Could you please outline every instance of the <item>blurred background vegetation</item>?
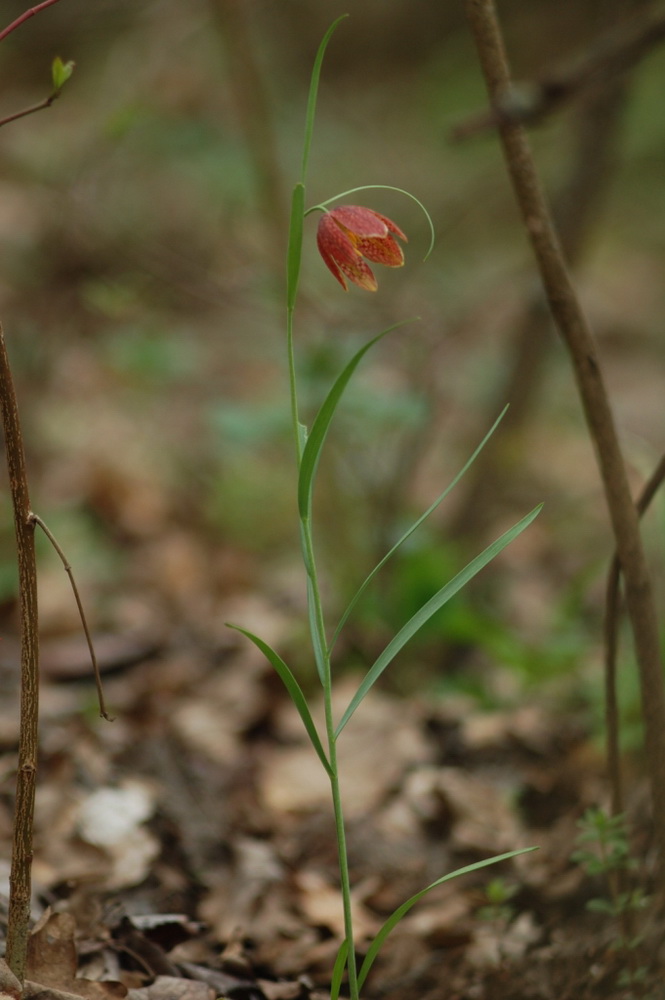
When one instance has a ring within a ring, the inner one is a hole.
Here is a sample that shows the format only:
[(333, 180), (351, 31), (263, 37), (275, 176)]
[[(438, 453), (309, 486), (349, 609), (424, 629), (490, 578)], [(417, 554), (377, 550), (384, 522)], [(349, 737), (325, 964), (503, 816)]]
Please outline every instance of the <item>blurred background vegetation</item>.
[[(321, 544), (329, 556), (330, 603), (339, 608), (376, 558), (453, 477), (509, 399), (512, 414), (496, 434), (494, 458), (456, 491), (381, 578), (339, 649), (342, 661), (361, 661), (467, 558), (542, 499), (545, 512), (476, 587), (442, 611), (392, 678), (397, 688), (461, 686), (492, 702), (551, 680), (578, 696), (598, 684), (603, 578), (610, 544), (603, 499), (563, 349), (540, 313), (534, 273), (495, 139), (490, 133), (453, 143), (452, 128), (483, 108), (486, 98), (459, 3), (226, 0), (64, 0), (22, 26), (2, 44), (0, 113), (8, 114), (48, 95), (52, 57), (76, 61), (76, 72), (53, 108), (3, 128), (0, 138), (0, 313), (15, 368), (26, 438), (33, 504), (65, 547), (96, 628), (174, 641), (222, 642), (229, 601), (250, 593), (287, 614), (301, 610), (283, 336), (285, 216), (299, 164), (307, 84), (318, 41), (335, 16), (351, 12), (331, 43), (322, 78), (308, 192), (310, 205), (359, 184), (384, 183), (409, 189), (429, 207), (437, 232), (436, 250), (424, 264), (428, 227), (414, 204), (390, 192), (369, 192), (359, 200), (395, 219), (409, 236), (405, 269), (379, 273), (380, 293), (342, 292), (315, 253), (315, 219), (309, 218), (297, 335), (303, 397), (312, 411), (341, 365), (365, 339), (397, 320), (420, 317), (382, 342), (363, 366), (334, 429), (317, 496)], [(557, 205), (582, 297), (598, 335), (636, 488), (656, 462), (663, 444), (665, 183), (664, 50), (654, 50), (627, 79), (607, 81), (542, 124), (532, 135), (544, 179)], [(603, 28), (641, 9), (638, 0), (507, 1), (500, 5), (516, 79), (533, 79), (584, 51)], [(40, 595), (45, 639), (78, 633), (76, 612), (61, 565), (42, 545)], [(16, 609), (13, 531), (6, 487), (2, 490), (0, 594), (4, 633), (13, 633)], [(656, 571), (662, 563), (663, 503), (645, 524)], [(26, 8), (10, 0), (1, 13), (7, 23)]]

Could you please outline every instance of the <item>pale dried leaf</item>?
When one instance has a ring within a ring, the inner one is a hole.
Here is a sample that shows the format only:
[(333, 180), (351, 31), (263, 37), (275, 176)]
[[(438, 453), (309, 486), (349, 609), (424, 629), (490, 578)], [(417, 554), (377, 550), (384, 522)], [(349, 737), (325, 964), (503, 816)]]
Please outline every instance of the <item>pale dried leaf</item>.
[(97, 982), (76, 977), (77, 955), (74, 939), (76, 927), (73, 915), (66, 913), (52, 913), (47, 911), (36, 926), (29, 940), (26, 974), (31, 983), (26, 984), (26, 996), (41, 1000), (67, 1000), (71, 995), (88, 1000), (107, 1000), (111, 998), (126, 997), (127, 990), (118, 982)]

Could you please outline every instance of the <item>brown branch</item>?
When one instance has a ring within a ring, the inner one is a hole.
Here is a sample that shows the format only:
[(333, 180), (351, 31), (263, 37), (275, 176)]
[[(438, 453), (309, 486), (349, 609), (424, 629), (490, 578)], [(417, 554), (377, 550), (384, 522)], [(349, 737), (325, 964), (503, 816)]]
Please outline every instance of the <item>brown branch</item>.
[[(640, 535), (638, 515), (630, 493), (626, 471), (592, 333), (574, 291), (540, 183), (524, 128), (519, 124), (502, 120), (499, 124), (499, 134), (509, 175), (531, 244), (552, 315), (569, 353), (589, 432), (595, 448), (616, 545), (625, 581), (626, 602), (632, 628), (640, 677), (641, 694), (656, 846), (659, 860), (658, 881), (661, 898), (665, 898), (665, 702), (655, 601)], [(492, 0), (466, 0), (467, 13), (492, 106), (496, 108), (510, 87), (510, 74), (501, 31)]]
[(43, 0), (43, 2), (26, 11), (0, 32), (0, 42), (26, 21), (40, 12), (44, 9), (53, 5), (60, 0)]
[(585, 92), (599, 85), (604, 86), (611, 80), (629, 71), (656, 46), (665, 40), (665, 6), (661, 3), (630, 21), (611, 28), (588, 50), (571, 62), (536, 81), (518, 84), (510, 83), (495, 101), (491, 110), (479, 112), (455, 127), (450, 134), (453, 139), (461, 140), (496, 128), (502, 123), (533, 125)]
[(77, 585), (74, 577), (72, 568), (61, 547), (53, 534), (41, 517), (32, 511), (30, 515), (31, 520), (41, 528), (58, 555), (69, 578), (86, 639), (92, 663), (98, 697), (100, 716), (108, 721), (115, 721), (108, 714), (105, 704), (101, 676), (92, 640)]
[(49, 95), (49, 97), (36, 104), (17, 112), (11, 114), (3, 118), (0, 118), (0, 127), (49, 107), (53, 104), (53, 103), (60, 95), (61, 91), (58, 90)]
[(21, 430), (13, 380), (3, 332), (0, 325), (0, 397), (17, 544), (21, 633), (21, 682), (18, 763), (11, 871), (6, 958), (12, 971), (20, 981), (24, 981), (31, 902), (31, 872), (34, 804), (38, 747), (39, 648), (36, 561), (35, 556), (34, 523), (30, 514), (30, 503)]
[[(618, 628), (620, 605), (620, 594), (619, 587), (621, 572), (621, 565), (618, 557), (615, 553), (609, 569), (606, 584), (606, 603), (604, 625), (605, 651), (605, 710), (608, 772), (612, 794), (612, 814), (617, 815), (624, 811), (620, 758), (619, 721), (619, 712), (616, 680), (617, 674)], [(640, 517), (645, 513), (665, 478), (665, 454), (646, 483), (636, 503), (636, 507)]]

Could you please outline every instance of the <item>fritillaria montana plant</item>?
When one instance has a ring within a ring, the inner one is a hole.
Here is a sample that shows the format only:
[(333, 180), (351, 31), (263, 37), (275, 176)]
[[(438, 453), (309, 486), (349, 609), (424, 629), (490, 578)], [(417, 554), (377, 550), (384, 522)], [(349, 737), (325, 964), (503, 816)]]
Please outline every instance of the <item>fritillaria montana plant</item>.
[[(294, 346), (294, 322), (306, 217), (317, 210), (323, 213), (318, 224), (317, 243), (324, 262), (346, 290), (346, 279), (366, 290), (375, 291), (378, 284), (367, 261), (397, 267), (405, 262), (398, 240), (406, 241), (406, 236), (394, 222), (369, 208), (346, 204), (329, 210), (329, 204), (368, 188), (355, 188), (306, 210), (305, 186), (322, 60), (331, 35), (343, 17), (329, 28), (319, 47), (312, 74), (306, 116), (301, 175), (293, 191), (287, 260), (287, 300), (286, 333), (293, 435), (297, 464), (297, 497), (302, 555), (307, 588), (309, 629), (313, 657), (324, 697), (324, 733), (320, 733), (297, 677), (279, 654), (258, 636), (237, 625), (232, 626), (249, 638), (266, 655), (284, 684), (302, 720), (309, 739), (329, 779), (338, 849), (340, 883), (345, 932), (332, 973), (331, 1000), (337, 1000), (346, 972), (351, 1000), (359, 1000), (360, 991), (383, 943), (400, 919), (430, 890), (451, 878), (515, 856), (533, 847), (502, 854), (446, 874), (408, 899), (387, 919), (367, 949), (362, 964), (358, 964), (354, 940), (349, 869), (337, 753), (337, 745), (345, 727), (363, 699), (401, 649), (441, 607), (535, 519), (539, 506), (494, 542), (447, 583), (400, 629), (368, 670), (340, 719), (334, 716), (332, 700), (332, 652), (338, 636), (362, 594), (384, 564), (436, 508), (468, 468), (498, 424), (500, 417), (455, 479), (402, 536), (362, 582), (336, 626), (331, 628), (324, 613), (313, 538), (313, 495), (317, 469), (330, 425), (348, 382), (367, 351), (395, 327), (390, 327), (368, 341), (349, 361), (328, 392), (310, 428), (300, 422)], [(420, 205), (427, 218), (433, 238), (432, 222), (422, 205), (409, 192), (400, 191)], [(372, 185), (368, 187), (401, 191), (386, 185)]]

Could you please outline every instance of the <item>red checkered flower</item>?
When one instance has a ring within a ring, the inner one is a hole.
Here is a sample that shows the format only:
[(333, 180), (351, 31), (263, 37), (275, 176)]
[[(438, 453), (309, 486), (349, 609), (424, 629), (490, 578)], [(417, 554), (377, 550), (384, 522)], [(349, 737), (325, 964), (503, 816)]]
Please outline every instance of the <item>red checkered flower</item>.
[(317, 245), (324, 262), (346, 291), (345, 277), (360, 287), (370, 291), (377, 290), (377, 282), (366, 260), (392, 267), (402, 266), (404, 262), (403, 250), (394, 239), (392, 233), (406, 242), (408, 238), (391, 220), (368, 208), (348, 205), (340, 206), (325, 212), (319, 221), (317, 233)]

